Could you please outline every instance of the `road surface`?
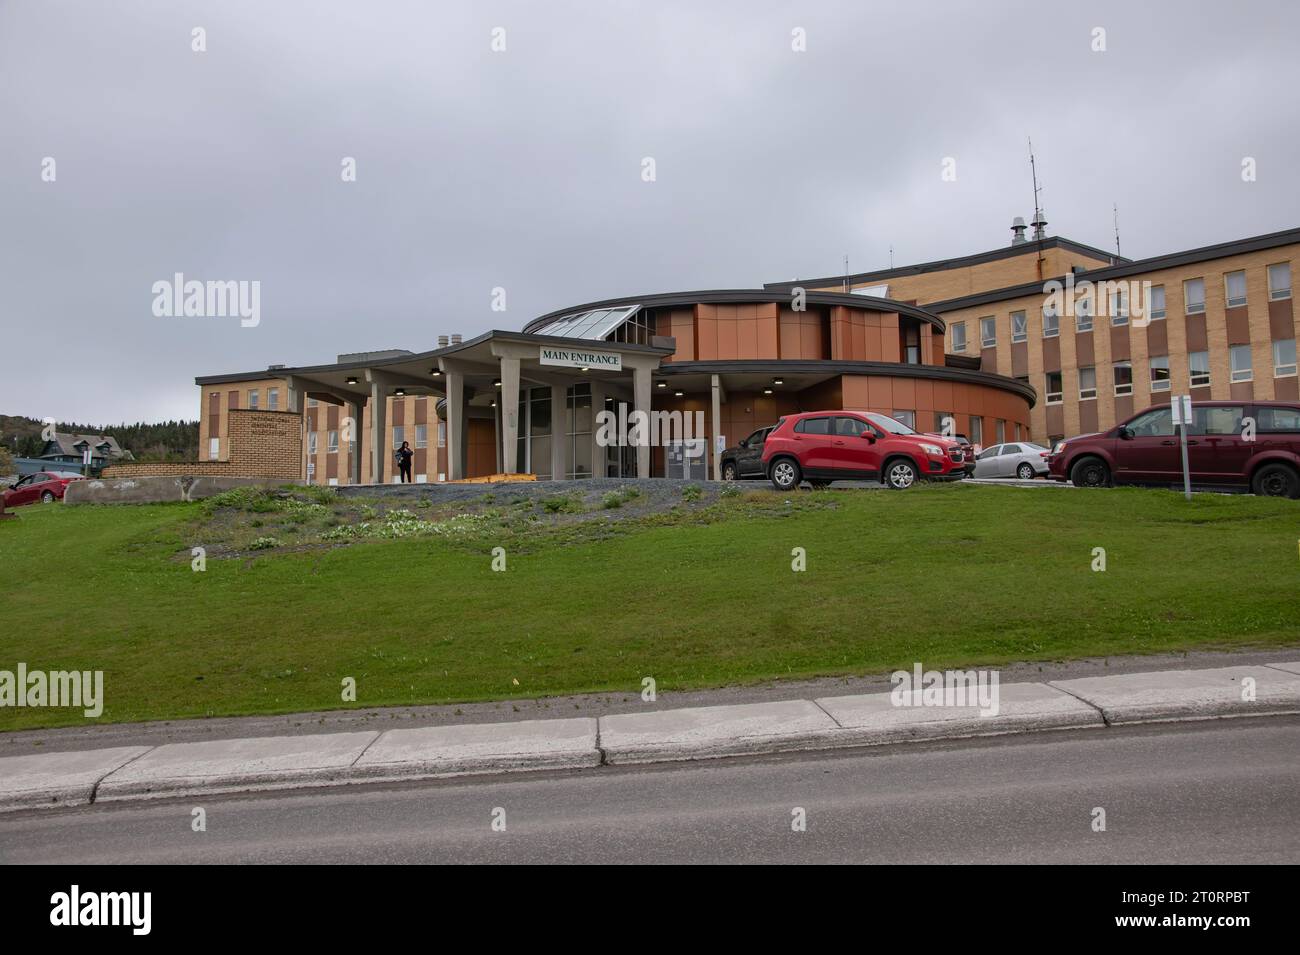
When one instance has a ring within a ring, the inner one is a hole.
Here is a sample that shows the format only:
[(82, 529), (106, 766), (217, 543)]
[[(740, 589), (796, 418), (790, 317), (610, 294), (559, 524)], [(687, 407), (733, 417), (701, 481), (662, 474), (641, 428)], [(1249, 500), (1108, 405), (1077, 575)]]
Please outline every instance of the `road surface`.
[[(1273, 717), (1034, 734), (1030, 736), (638, 768), (603, 768), (577, 772), (121, 805), (0, 816), (0, 861), (11, 863), (228, 863), (232, 862), (465, 863), (701, 862), (1300, 863), (1300, 717)], [(204, 809), (207, 832), (192, 831), (193, 809)], [(791, 829), (797, 807), (806, 814), (806, 832)], [(1096, 808), (1105, 809), (1105, 832), (1093, 831)]]

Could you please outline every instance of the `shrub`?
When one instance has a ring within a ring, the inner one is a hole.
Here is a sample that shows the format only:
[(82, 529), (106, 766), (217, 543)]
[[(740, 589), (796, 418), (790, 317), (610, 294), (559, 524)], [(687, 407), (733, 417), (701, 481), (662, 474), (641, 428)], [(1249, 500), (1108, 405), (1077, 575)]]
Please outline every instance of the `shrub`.
[(694, 484), (683, 487), (682, 492), (683, 499), (687, 501), (694, 501), (699, 500), (702, 496), (702, 491), (700, 487)]
[(260, 537), (254, 540), (249, 546), (249, 550), (258, 550), (269, 549), (281, 546), (281, 542), (277, 538), (269, 537)]

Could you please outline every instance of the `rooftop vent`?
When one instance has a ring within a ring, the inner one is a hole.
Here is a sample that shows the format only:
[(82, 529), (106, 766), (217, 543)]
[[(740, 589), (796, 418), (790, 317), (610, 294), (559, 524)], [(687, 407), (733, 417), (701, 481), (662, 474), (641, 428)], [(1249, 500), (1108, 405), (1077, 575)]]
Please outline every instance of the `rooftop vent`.
[(1014, 246), (1027, 243), (1025, 234), (1027, 227), (1023, 217), (1016, 216), (1013, 220), (1011, 228), (1013, 234), (1012, 245)]
[(462, 344), (462, 335), (458, 333), (453, 333), (450, 337), (450, 345), (458, 345)]
[(446, 348), (449, 343), (449, 336), (446, 334), (440, 334), (437, 339), (438, 348)]
[(1031, 224), (1034, 228), (1033, 237), (1036, 241), (1046, 238), (1046, 228), (1047, 222), (1043, 210), (1036, 210), (1035, 216)]

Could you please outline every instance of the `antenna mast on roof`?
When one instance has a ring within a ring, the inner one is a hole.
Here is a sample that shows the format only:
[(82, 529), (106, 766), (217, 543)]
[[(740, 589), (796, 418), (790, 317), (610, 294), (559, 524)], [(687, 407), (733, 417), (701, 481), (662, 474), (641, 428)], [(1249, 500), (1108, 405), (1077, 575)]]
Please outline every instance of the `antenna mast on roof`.
[(849, 258), (847, 254), (844, 257), (844, 273), (843, 290), (846, 294), (849, 290)]
[(889, 248), (889, 268), (892, 270), (894, 267), (894, 257), (893, 253), (894, 251), (892, 245)]
[(1118, 221), (1118, 208), (1116, 203), (1113, 207), (1115, 237), (1117, 258), (1122, 257), (1120, 242), (1120, 235)]
[(1045, 236), (1044, 228), (1046, 224), (1040, 203), (1040, 196), (1041, 188), (1038, 183), (1036, 173), (1036, 162), (1032, 145), (1032, 137), (1027, 137), (1033, 189), (1033, 201), (1034, 215), (1031, 224), (1034, 229), (1034, 237), (1038, 243), (1038, 259), (1037, 264), (1040, 280), (1043, 276), (1043, 240)]

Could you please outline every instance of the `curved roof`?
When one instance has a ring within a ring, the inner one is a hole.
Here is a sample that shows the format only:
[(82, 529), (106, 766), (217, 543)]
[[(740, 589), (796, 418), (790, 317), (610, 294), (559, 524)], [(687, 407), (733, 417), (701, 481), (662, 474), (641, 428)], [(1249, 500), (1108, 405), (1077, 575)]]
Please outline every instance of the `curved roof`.
[[(583, 312), (637, 305), (648, 308), (703, 304), (789, 304), (791, 297), (790, 290), (772, 289), (735, 289), (731, 290), (702, 290), (619, 297), (562, 308), (538, 317), (525, 324), (523, 331), (527, 333), (550, 324), (563, 317)], [(804, 300), (809, 304), (822, 305), (838, 305), (852, 308), (882, 312), (894, 312), (927, 322), (942, 332), (947, 329), (944, 320), (934, 313), (920, 307), (884, 298), (847, 293), (811, 291), (807, 289)]]

